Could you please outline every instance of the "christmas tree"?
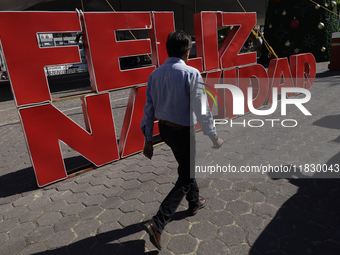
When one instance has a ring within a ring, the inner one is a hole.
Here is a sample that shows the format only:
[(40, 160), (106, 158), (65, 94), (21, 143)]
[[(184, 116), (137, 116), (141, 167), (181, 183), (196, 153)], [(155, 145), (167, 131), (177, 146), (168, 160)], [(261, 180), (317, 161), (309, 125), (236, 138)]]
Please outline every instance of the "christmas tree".
[[(332, 33), (339, 31), (337, 11), (337, 2), (330, 0), (269, 0), (266, 16), (264, 35), (269, 44), (274, 50), (278, 57), (287, 57), (291, 55), (310, 52), (315, 56), (317, 62), (326, 61), (330, 60)], [(260, 62), (266, 65), (274, 56), (269, 53), (267, 48), (263, 44)]]

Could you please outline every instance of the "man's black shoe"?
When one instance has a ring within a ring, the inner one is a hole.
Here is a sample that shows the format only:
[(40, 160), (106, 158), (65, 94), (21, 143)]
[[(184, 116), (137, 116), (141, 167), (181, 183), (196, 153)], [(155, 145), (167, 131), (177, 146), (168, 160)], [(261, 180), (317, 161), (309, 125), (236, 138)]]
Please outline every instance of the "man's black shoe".
[(158, 249), (161, 250), (161, 235), (155, 228), (151, 222), (148, 222), (144, 224), (144, 230), (149, 234), (151, 243)]
[(205, 207), (206, 201), (204, 198), (200, 198), (200, 202), (199, 206), (194, 209), (188, 209), (187, 211), (189, 216), (193, 216), (197, 214), (198, 210), (199, 210)]

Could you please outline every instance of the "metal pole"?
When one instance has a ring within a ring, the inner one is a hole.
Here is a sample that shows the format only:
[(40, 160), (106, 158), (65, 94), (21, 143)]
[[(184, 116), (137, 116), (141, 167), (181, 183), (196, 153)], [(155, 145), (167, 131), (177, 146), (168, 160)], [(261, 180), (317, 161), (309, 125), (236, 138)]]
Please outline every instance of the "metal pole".
[(83, 0), (81, 0), (82, 10), (85, 11), (83, 3)]
[(194, 13), (198, 12), (197, 11), (196, 6), (197, 8), (196, 1), (197, 0), (193, 0), (194, 6)]

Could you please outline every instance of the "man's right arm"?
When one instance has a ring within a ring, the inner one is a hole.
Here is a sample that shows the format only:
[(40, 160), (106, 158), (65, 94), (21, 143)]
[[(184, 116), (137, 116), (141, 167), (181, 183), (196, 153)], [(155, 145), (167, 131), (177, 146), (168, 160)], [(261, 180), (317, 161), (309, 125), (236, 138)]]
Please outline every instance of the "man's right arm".
[(145, 141), (143, 151), (144, 156), (150, 159), (152, 158), (153, 154), (153, 147), (152, 143), (153, 137), (154, 115), (154, 109), (149, 85), (151, 80), (150, 76), (148, 83), (146, 94), (146, 102), (144, 108), (144, 116), (143, 116), (141, 125), (141, 129), (145, 138)]

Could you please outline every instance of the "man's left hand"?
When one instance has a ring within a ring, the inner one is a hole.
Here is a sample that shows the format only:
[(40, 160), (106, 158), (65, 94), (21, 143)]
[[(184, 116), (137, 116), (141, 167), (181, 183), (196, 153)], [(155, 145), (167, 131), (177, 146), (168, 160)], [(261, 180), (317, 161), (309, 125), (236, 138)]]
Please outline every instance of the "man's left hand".
[(224, 141), (220, 138), (216, 136), (213, 140), (212, 138), (213, 146), (212, 148), (217, 149), (218, 149), (222, 146), (223, 142)]
[(153, 146), (152, 141), (145, 141), (143, 151), (144, 156), (150, 159), (150, 161), (153, 155)]

